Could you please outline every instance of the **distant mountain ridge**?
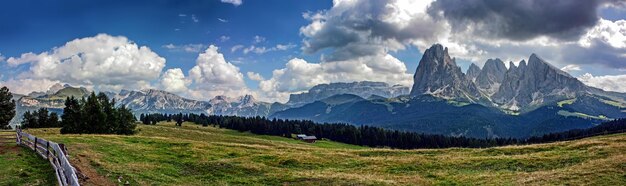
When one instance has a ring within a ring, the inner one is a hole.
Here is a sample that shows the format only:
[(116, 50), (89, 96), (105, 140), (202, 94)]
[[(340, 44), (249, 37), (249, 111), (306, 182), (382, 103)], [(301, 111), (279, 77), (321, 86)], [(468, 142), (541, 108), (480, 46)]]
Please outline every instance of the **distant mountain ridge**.
[[(283, 110), (330, 97), (336, 94), (352, 93), (370, 97), (375, 96), (391, 97), (409, 93), (408, 87), (398, 85), (390, 86), (388, 84), (379, 82), (354, 82), (352, 83), (340, 83), (322, 84), (314, 87), (308, 92), (292, 95), (291, 103), (287, 104), (279, 103), (270, 103), (258, 101), (251, 95), (246, 95), (238, 97), (217, 96), (207, 101), (201, 101), (184, 98), (173, 93), (167, 92), (162, 90), (150, 89), (136, 91), (134, 90), (122, 90), (118, 93), (110, 92), (104, 92), (110, 99), (115, 99), (117, 106), (123, 105), (128, 108), (132, 109), (134, 113), (167, 113), (171, 114), (178, 113), (200, 113), (218, 115), (259, 116), (268, 116), (277, 111)], [(79, 99), (88, 96), (91, 92), (85, 88), (81, 87), (74, 87), (67, 85), (55, 84), (48, 90), (44, 92), (33, 92), (27, 96), (23, 95), (17, 95), (13, 97), (17, 101), (18, 113), (18, 117), (28, 110), (34, 110), (40, 108), (47, 108), (57, 112), (61, 112), (64, 106), (64, 102), (67, 97), (73, 96)], [(20, 118), (16, 117), (11, 124), (17, 124)]]
[(289, 105), (301, 105), (321, 100), (335, 95), (344, 94), (351, 94), (356, 95), (362, 98), (368, 98), (375, 95), (387, 98), (396, 97), (402, 95), (406, 95), (410, 93), (409, 87), (398, 85), (391, 86), (388, 84), (383, 82), (379, 82), (361, 81), (363, 82), (342, 83), (320, 84), (313, 87), (306, 92), (298, 94), (291, 94), (289, 100), (286, 104)]
[(458, 136), (485, 137), (523, 137), (578, 128), (587, 128), (606, 120), (626, 117), (626, 93), (610, 92), (587, 86), (575, 78), (546, 62), (535, 54), (530, 55), (527, 65), (524, 60), (516, 67), (512, 62), (508, 70), (500, 59), (491, 59), (486, 62), (482, 69), (474, 64), (470, 65), (467, 74), (462, 73), (454, 59), (449, 56), (448, 50), (441, 45), (435, 44), (424, 52), (416, 70), (413, 88), (409, 96), (381, 99), (345, 101), (340, 104), (329, 104), (322, 101), (318, 101), (298, 107), (276, 112), (271, 117), (294, 119), (308, 119), (320, 122), (343, 122), (360, 125), (370, 125), (402, 130)]

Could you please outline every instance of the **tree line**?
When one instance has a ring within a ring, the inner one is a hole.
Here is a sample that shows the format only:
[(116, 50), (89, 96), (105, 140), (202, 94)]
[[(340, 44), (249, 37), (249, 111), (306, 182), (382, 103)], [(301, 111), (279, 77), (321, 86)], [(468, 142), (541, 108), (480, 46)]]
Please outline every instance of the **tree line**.
[[(541, 143), (568, 140), (591, 136), (598, 135), (622, 132), (626, 131), (626, 119), (621, 119), (610, 121), (588, 129), (579, 129), (556, 133), (552, 133), (544, 135), (525, 139), (505, 138), (493, 138), (483, 139), (464, 137), (457, 137), (433, 134), (425, 134), (419, 133), (385, 129), (377, 127), (365, 126), (358, 126), (342, 123), (317, 123), (307, 120), (297, 120), (269, 119), (262, 117), (215, 116), (215, 115), (208, 116), (203, 114), (181, 114), (184, 121), (188, 121), (207, 126), (210, 124), (222, 128), (237, 130), (243, 132), (247, 131), (256, 134), (289, 137), (293, 134), (299, 134), (314, 135), (319, 138), (324, 138), (339, 142), (357, 145), (373, 147), (388, 147), (400, 149), (433, 148), (465, 147), (476, 148), (521, 144)], [(151, 114), (151, 118), (155, 118), (155, 122), (171, 120), (172, 116), (177, 117), (177, 115), (157, 114)]]
[(61, 134), (67, 134), (71, 133), (76, 134), (118, 134), (129, 135), (135, 133), (136, 123), (136, 119), (131, 110), (127, 108), (123, 105), (119, 107), (115, 107), (115, 99), (111, 100), (103, 93), (96, 94), (92, 92), (86, 99), (82, 98), (78, 100), (72, 96), (66, 99), (61, 122)]
[(155, 125), (158, 123), (156, 122), (165, 121), (171, 122), (172, 120), (176, 121), (177, 126), (182, 126), (183, 119), (184, 120), (188, 120), (189, 115), (187, 114), (183, 115), (182, 113), (176, 114), (158, 114), (160, 113), (146, 114), (142, 113), (139, 120), (144, 124), (149, 125)]
[(37, 110), (36, 110), (31, 113), (30, 111), (26, 111), (23, 115), (21, 123), (21, 127), (24, 128), (46, 128), (61, 127), (61, 125), (59, 119), (58, 114), (54, 112), (50, 112), (46, 109), (45, 108), (41, 108)]

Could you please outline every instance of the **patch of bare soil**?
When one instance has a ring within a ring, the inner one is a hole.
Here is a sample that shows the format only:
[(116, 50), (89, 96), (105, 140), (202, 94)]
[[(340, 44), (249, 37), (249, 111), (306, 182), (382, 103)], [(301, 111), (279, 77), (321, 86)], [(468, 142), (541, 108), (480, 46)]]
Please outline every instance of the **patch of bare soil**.
[(108, 186), (112, 186), (116, 185), (104, 176), (97, 173), (96, 169), (92, 165), (91, 161), (85, 155), (81, 154), (76, 154), (69, 159), (71, 164), (77, 169), (77, 175), (82, 186), (83, 185)]
[(20, 147), (16, 145), (1, 144), (0, 147), (0, 155), (7, 153), (13, 153), (17, 154), (20, 150)]

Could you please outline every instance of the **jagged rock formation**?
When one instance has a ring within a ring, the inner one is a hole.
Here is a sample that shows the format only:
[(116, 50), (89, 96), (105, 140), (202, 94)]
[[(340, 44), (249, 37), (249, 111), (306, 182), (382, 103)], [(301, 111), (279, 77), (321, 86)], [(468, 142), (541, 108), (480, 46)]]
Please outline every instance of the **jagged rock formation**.
[(587, 93), (588, 87), (578, 80), (565, 72), (547, 63), (535, 54), (531, 54), (527, 64), (523, 61), (516, 67), (512, 65), (506, 73), (503, 82), (498, 91), (492, 97), (493, 101), (497, 104), (511, 110), (519, 110), (525, 107), (542, 104), (542, 103), (577, 97), (577, 93)]
[(507, 71), (505, 64), (499, 59), (489, 59), (485, 64), (480, 72), (477, 76), (474, 82), (480, 90), (484, 92), (489, 95), (493, 95), (496, 91), (497, 92), (502, 82)]
[(450, 58), (448, 53), (448, 49), (439, 44), (435, 44), (424, 52), (422, 59), (420, 61), (414, 76), (414, 84), (410, 96), (418, 96), (424, 94), (429, 94), (438, 97), (452, 99), (471, 100), (475, 100), (481, 95), (474, 83), (463, 74), (460, 67), (457, 66), (455, 60)]
[(409, 94), (409, 87), (398, 85), (391, 86), (383, 82), (377, 82), (361, 81), (363, 82), (343, 83), (334, 83), (317, 85), (311, 88), (308, 92), (297, 94), (291, 94), (287, 105), (296, 106), (321, 100), (335, 95), (344, 94), (352, 94), (363, 98), (367, 98), (373, 95), (389, 98)]
[(118, 100), (117, 105), (123, 105), (131, 109), (135, 112), (145, 112), (149, 113), (156, 112), (163, 112), (167, 113), (180, 112), (197, 112), (206, 111), (211, 105), (207, 102), (199, 101), (183, 98), (175, 94), (160, 90), (148, 89), (149, 90), (137, 91), (122, 91), (119, 95), (115, 97)]
[(475, 79), (479, 74), (481, 72), (481, 68), (476, 65), (473, 63), (472, 62), (468, 69), (466, 73), (466, 77), (472, 81), (475, 81)]
[(210, 100), (211, 107), (207, 111), (208, 113), (216, 115), (226, 115), (249, 116), (267, 116), (270, 111), (271, 104), (264, 102), (260, 102), (255, 99), (252, 95), (246, 95), (235, 98), (231, 98), (224, 96), (217, 96)]

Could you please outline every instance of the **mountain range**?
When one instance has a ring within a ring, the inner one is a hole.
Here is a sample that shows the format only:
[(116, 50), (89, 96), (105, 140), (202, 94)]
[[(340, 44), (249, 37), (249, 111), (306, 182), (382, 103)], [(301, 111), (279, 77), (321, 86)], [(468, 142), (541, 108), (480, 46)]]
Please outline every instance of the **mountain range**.
[(508, 70), (501, 59), (491, 59), (486, 62), (482, 69), (473, 63), (465, 74), (456, 63), (455, 59), (449, 56), (447, 49), (437, 43), (425, 51), (419, 63), (414, 76), (414, 84), (409, 95), (383, 99), (355, 99), (345, 95), (336, 96), (320, 101), (274, 113), (271, 117), (295, 119), (309, 119), (320, 122), (344, 122), (359, 125), (370, 125), (402, 130), (449, 135), (458, 135), (476, 137), (523, 137), (578, 128), (587, 128), (606, 120), (626, 117), (626, 94), (606, 91), (596, 88), (587, 86), (567, 73), (551, 65), (535, 54), (530, 55), (528, 62), (522, 60), (517, 66), (510, 61)]
[[(124, 105), (137, 113), (201, 113), (219, 115), (258, 116), (291, 119), (305, 119), (320, 122), (343, 122), (358, 125), (369, 125), (401, 130), (458, 136), (482, 137), (523, 137), (578, 128), (587, 128), (606, 120), (626, 117), (626, 93), (607, 92), (597, 88), (587, 86), (567, 73), (553, 66), (535, 54), (530, 55), (527, 63), (524, 59), (516, 65), (510, 61), (508, 69), (501, 59), (488, 59), (482, 68), (474, 64), (464, 73), (449, 54), (448, 49), (436, 43), (425, 51), (417, 67), (412, 88), (379, 82), (362, 82), (319, 84), (305, 92), (291, 95), (286, 103), (270, 103), (258, 101), (251, 95), (236, 97), (218, 96), (206, 101), (187, 99), (172, 93), (152, 89), (137, 91), (123, 90), (119, 93), (107, 92), (110, 98), (115, 98), (118, 105)], [(62, 110), (64, 98), (68, 96), (82, 97), (90, 93), (84, 88), (58, 84), (53, 86), (46, 92), (35, 92), (28, 95), (16, 95), (18, 116), (25, 111), (43, 107), (57, 111)]]

